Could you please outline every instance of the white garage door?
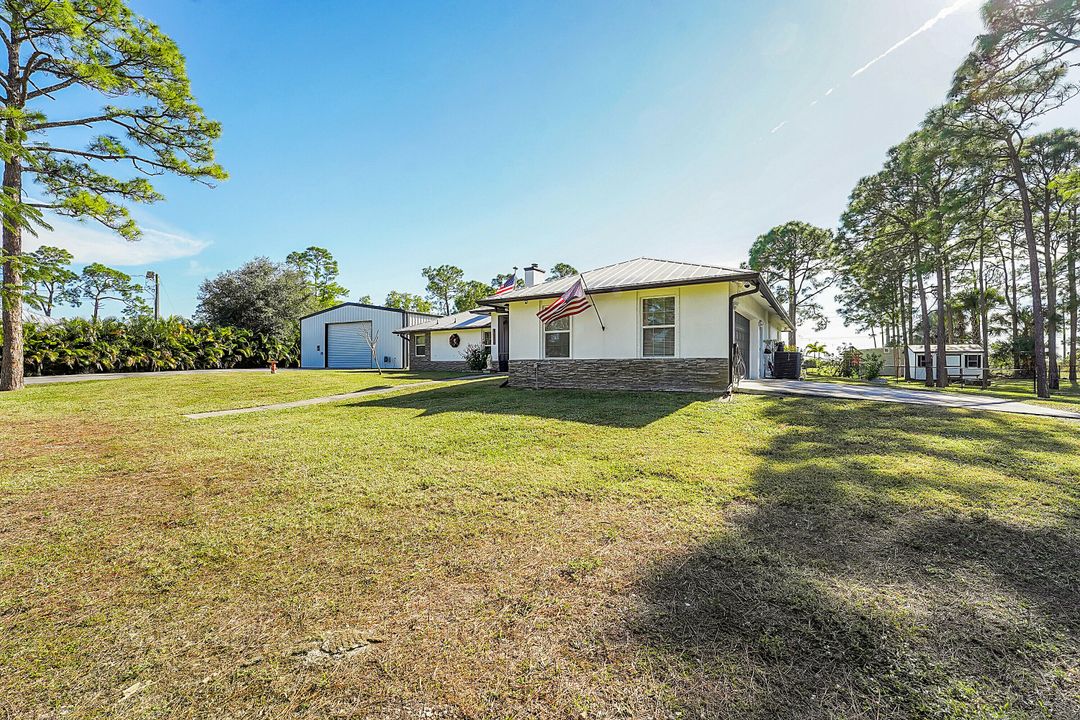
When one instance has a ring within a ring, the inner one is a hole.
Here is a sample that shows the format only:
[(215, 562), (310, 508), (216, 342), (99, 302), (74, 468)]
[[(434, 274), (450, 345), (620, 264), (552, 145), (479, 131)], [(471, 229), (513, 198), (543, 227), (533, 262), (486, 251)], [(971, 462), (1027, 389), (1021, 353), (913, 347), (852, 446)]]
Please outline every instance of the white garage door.
[(332, 323), (327, 325), (327, 367), (342, 369), (367, 368), (373, 368), (371, 350), (364, 337), (364, 333), (371, 333), (371, 321), (345, 323)]

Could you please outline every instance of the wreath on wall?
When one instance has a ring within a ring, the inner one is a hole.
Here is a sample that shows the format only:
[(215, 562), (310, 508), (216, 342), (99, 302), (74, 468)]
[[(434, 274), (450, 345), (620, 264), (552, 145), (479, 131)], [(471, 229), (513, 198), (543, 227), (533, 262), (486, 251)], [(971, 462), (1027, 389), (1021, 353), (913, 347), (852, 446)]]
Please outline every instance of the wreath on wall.
[(460, 337), (456, 332), (449, 337), (449, 343), (451, 347), (455, 348), (459, 347), (461, 341)]

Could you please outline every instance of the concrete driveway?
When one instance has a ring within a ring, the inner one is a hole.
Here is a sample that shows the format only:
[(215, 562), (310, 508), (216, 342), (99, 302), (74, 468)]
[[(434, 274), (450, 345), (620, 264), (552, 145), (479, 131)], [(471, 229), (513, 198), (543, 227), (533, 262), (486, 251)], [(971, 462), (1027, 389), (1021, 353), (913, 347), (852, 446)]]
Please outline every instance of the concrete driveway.
[(764, 380), (744, 380), (740, 383), (739, 392), (758, 394), (784, 394), (856, 400), (897, 403), (983, 411), (1012, 413), (1073, 420), (1080, 420), (1080, 413), (1057, 408), (1036, 405), (987, 396), (905, 389), (873, 385), (853, 385), (806, 381), (768, 379)]

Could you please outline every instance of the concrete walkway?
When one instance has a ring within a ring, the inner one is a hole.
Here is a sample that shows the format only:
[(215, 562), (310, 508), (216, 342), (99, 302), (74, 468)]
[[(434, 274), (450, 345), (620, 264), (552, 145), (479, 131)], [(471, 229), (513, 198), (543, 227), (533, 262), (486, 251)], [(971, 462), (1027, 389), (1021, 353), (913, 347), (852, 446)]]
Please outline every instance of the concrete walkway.
[(783, 394), (896, 403), (996, 412), (1012, 413), (1075, 420), (1080, 420), (1080, 413), (1057, 408), (1036, 405), (989, 396), (917, 390), (908, 390), (885, 386), (836, 384), (823, 382), (768, 379), (764, 380), (742, 380), (738, 391), (754, 394)]
[(287, 409), (381, 395), (403, 390), (455, 382), (485, 380), (500, 378), (505, 376), (494, 374), (464, 376), (440, 380), (430, 380), (377, 388), (274, 404), (242, 408), (218, 410), (183, 415), (190, 419), (202, 419), (266, 411)]

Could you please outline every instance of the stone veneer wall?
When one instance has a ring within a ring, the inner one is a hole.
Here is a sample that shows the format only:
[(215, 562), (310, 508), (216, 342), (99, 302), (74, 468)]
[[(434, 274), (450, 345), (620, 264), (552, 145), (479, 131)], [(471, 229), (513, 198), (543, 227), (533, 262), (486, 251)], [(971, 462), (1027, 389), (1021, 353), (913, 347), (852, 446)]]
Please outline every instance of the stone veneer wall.
[(433, 361), (426, 357), (418, 357), (414, 355), (410, 358), (410, 370), (419, 372), (430, 371), (468, 371), (467, 362), (463, 359), (459, 361)]
[(510, 387), (564, 388), (613, 390), (676, 391), (725, 392), (729, 383), (727, 358), (660, 359), (571, 359), (549, 360), (511, 360), (509, 364), (509, 383)]

